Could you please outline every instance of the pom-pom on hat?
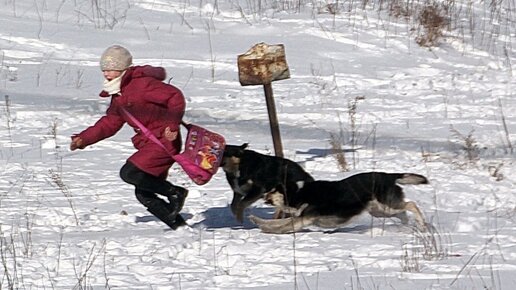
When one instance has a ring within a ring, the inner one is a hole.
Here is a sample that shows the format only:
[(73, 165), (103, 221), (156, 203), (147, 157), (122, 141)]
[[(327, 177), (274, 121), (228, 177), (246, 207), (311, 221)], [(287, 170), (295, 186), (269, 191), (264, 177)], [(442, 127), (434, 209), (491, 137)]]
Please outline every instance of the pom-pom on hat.
[(114, 45), (107, 48), (102, 55), (100, 61), (100, 67), (102, 71), (111, 70), (119, 71), (123, 71), (127, 69), (132, 63), (132, 56), (129, 51), (125, 48), (119, 45)]

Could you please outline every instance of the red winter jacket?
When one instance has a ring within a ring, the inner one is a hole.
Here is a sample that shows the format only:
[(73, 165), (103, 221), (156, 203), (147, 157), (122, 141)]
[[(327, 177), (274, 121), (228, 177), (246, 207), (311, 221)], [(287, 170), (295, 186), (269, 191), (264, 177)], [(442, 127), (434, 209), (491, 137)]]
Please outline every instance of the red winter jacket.
[[(128, 159), (141, 170), (153, 175), (158, 176), (165, 174), (174, 161), (164, 149), (155, 144), (140, 132), (138, 126), (131, 121), (121, 109), (124, 108), (128, 111), (157, 137), (167, 148), (173, 154), (179, 154), (182, 145), (180, 133), (173, 142), (166, 140), (163, 135), (166, 127), (170, 127), (172, 131), (179, 131), (180, 123), (185, 111), (185, 101), (182, 92), (177, 88), (162, 81), (166, 78), (166, 72), (163, 67), (144, 66), (134, 66), (127, 69), (121, 81), (121, 91), (119, 95), (112, 95), (111, 103), (104, 116), (99, 119), (95, 124), (77, 135), (82, 139), (84, 147), (112, 136), (120, 130), (125, 122), (134, 128), (136, 133), (132, 138), (133, 145), (138, 151)], [(102, 90), (100, 97), (109, 97), (108, 93)]]

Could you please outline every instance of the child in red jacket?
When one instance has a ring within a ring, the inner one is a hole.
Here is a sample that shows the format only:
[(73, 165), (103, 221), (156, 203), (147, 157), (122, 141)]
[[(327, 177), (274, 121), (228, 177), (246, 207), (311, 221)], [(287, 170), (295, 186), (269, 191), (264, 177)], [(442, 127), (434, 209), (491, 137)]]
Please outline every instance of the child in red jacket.
[[(146, 66), (132, 66), (132, 57), (129, 51), (122, 46), (114, 45), (105, 50), (100, 60), (100, 66), (105, 78), (101, 97), (111, 97), (111, 103), (104, 116), (99, 119), (94, 125), (73, 136), (70, 146), (71, 150), (81, 149), (114, 135), (127, 123), (132, 127), (136, 133), (132, 138), (133, 145), (138, 150), (127, 161), (120, 171), (120, 177), (126, 182), (135, 186), (136, 197), (147, 209), (151, 213), (173, 229), (186, 224), (184, 220), (179, 213), (182, 208), (188, 192), (185, 188), (174, 185), (167, 181), (168, 171), (174, 162), (170, 155), (161, 147), (147, 138), (123, 110), (128, 112), (154, 134), (171, 154), (178, 154), (182, 145), (179, 127), (185, 111), (185, 100), (181, 91), (177, 88), (163, 82), (166, 77), (165, 69), (161, 67)], [(159, 197), (166, 197), (168, 202)]]

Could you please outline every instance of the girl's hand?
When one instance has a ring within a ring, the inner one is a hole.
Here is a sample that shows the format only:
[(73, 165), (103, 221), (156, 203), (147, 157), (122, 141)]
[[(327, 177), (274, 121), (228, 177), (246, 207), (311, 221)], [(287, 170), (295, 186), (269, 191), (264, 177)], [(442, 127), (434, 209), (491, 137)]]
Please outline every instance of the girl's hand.
[(169, 128), (171, 127), (166, 127), (164, 133), (164, 137), (169, 141), (173, 141), (177, 138), (178, 134), (178, 131), (173, 131)]
[(72, 137), (72, 140), (70, 144), (70, 150), (73, 151), (77, 149), (82, 149), (86, 146), (83, 145), (83, 141), (80, 137), (76, 136), (78, 137)]

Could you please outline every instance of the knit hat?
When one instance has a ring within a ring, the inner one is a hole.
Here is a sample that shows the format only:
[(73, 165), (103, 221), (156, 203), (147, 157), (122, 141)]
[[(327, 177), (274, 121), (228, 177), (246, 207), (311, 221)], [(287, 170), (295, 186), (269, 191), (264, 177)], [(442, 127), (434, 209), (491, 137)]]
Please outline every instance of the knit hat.
[(132, 63), (132, 56), (129, 51), (125, 48), (118, 45), (114, 45), (107, 48), (102, 55), (100, 61), (100, 67), (102, 71), (108, 70), (123, 71), (127, 69)]

